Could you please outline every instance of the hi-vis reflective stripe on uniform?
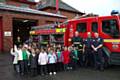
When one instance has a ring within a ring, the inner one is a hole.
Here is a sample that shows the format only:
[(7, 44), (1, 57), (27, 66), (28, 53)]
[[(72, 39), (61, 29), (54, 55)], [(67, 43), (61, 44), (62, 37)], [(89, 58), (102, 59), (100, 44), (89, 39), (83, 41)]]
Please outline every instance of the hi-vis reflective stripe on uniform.
[(120, 42), (120, 39), (104, 39), (104, 42)]
[(61, 32), (65, 32), (67, 30), (64, 28), (56, 28), (56, 32), (59, 32), (57, 33)]

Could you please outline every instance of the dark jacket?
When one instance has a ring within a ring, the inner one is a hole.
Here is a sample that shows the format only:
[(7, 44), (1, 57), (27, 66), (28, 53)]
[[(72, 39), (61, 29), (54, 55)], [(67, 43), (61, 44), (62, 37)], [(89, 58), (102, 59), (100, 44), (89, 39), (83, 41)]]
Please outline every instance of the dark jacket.
[(73, 49), (70, 53), (70, 60), (73, 62), (79, 60), (78, 56), (76, 56), (74, 51)]
[(29, 58), (30, 60), (30, 68), (37, 68), (37, 55), (33, 56), (32, 53)]

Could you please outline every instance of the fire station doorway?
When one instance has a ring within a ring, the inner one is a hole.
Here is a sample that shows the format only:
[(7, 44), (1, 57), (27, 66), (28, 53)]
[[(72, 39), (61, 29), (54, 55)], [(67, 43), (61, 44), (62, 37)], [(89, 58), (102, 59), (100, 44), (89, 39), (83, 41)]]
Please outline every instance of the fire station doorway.
[(13, 44), (19, 45), (18, 44), (18, 42), (21, 44), (25, 42), (25, 41), (29, 39), (30, 35), (29, 32), (31, 29), (31, 27), (36, 26), (37, 26), (37, 20), (21, 19), (13, 19)]

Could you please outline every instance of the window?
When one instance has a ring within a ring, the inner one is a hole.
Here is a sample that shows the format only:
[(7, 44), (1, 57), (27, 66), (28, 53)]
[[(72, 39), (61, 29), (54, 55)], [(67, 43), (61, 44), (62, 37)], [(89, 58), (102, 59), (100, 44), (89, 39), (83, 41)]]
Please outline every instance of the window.
[(92, 31), (94, 32), (98, 32), (98, 23), (97, 22), (93, 22), (92, 25)]
[(78, 23), (77, 26), (77, 31), (80, 32), (86, 32), (87, 30), (87, 24), (85, 23)]
[(119, 29), (118, 25), (117, 20), (113, 19), (114, 20), (103, 20), (102, 23), (102, 29), (104, 33), (112, 35), (119, 35)]

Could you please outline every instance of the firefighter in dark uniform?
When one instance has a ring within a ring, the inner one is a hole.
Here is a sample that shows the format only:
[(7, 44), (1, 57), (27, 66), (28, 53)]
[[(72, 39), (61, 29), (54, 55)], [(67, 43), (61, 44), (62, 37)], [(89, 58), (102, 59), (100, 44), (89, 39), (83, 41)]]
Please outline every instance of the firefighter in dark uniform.
[(21, 36), (18, 36), (16, 41), (13, 43), (17, 45), (18, 48), (21, 44), (22, 45), (23, 42), (22, 41), (20, 37)]
[(93, 63), (94, 59), (93, 61), (94, 57), (92, 52), (92, 48), (91, 45), (92, 47), (92, 42), (91, 33), (89, 32), (87, 33), (88, 39), (87, 37), (84, 41), (84, 47), (83, 45), (84, 49), (84, 58), (85, 56), (84, 61), (85, 64), (84, 65), (85, 67), (92, 66), (95, 64)]
[(102, 53), (103, 41), (103, 39), (101, 37), (100, 38), (98, 33), (93, 34), (95, 35), (95, 37), (92, 42), (92, 48), (94, 51), (94, 59), (95, 65), (95, 69), (98, 69), (103, 70), (104, 68), (103, 69), (104, 61)]
[(79, 36), (79, 32), (77, 31), (76, 30), (75, 35), (72, 39), (72, 44), (78, 51), (78, 59), (79, 57), (78, 64), (79, 66), (83, 66), (83, 39)]
[(81, 43), (82, 43), (82, 39), (79, 35), (79, 31), (78, 33), (76, 30), (75, 35), (72, 39), (72, 42), (73, 46), (79, 48), (77, 47), (82, 46)]

